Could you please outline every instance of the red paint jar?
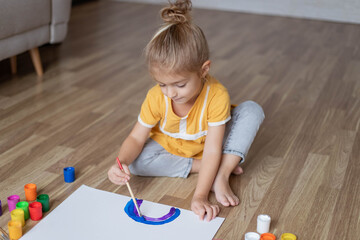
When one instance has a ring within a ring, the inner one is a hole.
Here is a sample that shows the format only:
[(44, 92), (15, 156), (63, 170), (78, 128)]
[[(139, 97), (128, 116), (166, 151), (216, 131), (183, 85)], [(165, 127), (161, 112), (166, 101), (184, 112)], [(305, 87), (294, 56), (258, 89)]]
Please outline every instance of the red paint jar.
[(39, 202), (33, 202), (29, 204), (29, 206), (30, 218), (35, 221), (37, 221), (41, 219), (42, 217), (42, 204)]

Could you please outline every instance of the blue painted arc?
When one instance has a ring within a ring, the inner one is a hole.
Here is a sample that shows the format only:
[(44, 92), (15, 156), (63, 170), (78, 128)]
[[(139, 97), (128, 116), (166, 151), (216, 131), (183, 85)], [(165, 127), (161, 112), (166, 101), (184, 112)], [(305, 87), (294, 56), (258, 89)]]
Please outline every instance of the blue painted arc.
[[(180, 209), (172, 207), (171, 208), (169, 212), (163, 216), (158, 218), (154, 218), (145, 216), (140, 217), (132, 200), (129, 200), (124, 209), (124, 210), (128, 216), (137, 222), (138, 222), (150, 225), (160, 225), (165, 224), (171, 222), (177, 218), (180, 214)], [(142, 199), (136, 199), (139, 207), (139, 209), (143, 201)]]

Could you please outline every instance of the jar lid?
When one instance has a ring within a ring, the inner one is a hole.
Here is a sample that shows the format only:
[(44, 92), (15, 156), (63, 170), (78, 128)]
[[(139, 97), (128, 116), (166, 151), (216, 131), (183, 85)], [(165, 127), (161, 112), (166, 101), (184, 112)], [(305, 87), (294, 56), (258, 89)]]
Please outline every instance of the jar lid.
[(276, 240), (276, 236), (274, 234), (268, 233), (263, 233), (262, 235), (261, 233), (261, 237), (260, 240)]
[(297, 239), (296, 235), (295, 235), (291, 233), (283, 233), (281, 236), (281, 240), (295, 240)]
[(245, 240), (260, 240), (260, 235), (257, 233), (253, 232), (249, 232), (245, 234)]

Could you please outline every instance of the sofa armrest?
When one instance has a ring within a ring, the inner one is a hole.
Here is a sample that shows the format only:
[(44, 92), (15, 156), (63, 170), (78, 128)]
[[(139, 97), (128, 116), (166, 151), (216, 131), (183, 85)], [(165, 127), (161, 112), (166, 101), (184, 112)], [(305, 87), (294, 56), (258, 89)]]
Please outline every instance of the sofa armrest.
[(57, 43), (62, 42), (65, 38), (67, 34), (68, 24), (69, 18), (70, 20), (71, 4), (71, 0), (51, 0), (51, 5), (52, 3), (51, 9), (52, 15), (51, 13), (50, 35), (50, 43)]

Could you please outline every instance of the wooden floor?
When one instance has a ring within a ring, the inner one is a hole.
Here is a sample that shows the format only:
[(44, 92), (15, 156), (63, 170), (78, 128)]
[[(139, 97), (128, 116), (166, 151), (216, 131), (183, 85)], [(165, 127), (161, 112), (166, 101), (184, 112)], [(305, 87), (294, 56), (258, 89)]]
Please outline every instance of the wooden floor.
[[(231, 176), (231, 186), (242, 201), (238, 207), (221, 208), (220, 216), (227, 218), (216, 235), (217, 239), (243, 239), (244, 233), (256, 230), (256, 216), (263, 213), (272, 216), (271, 232), (278, 236), (285, 232), (295, 233), (299, 240), (323, 239), (330, 240), (359, 240), (360, 229), (360, 25), (344, 24), (209, 10), (194, 9), (194, 19), (203, 29), (209, 41), (213, 63), (211, 71), (229, 90), (233, 104), (251, 99), (263, 105), (266, 117), (243, 165), (245, 172), (242, 176)], [(11, 77), (9, 60), (0, 61), (0, 198), (3, 203), (3, 214), (0, 218), (0, 226), (5, 227), (10, 218), (5, 197), (17, 193), (24, 199), (23, 185), (30, 182), (37, 183), (40, 193), (49, 193), (53, 209), (82, 184), (125, 195), (129, 195), (126, 187), (115, 186), (107, 180), (107, 170), (114, 162), (120, 145), (136, 121), (146, 90), (153, 85), (143, 60), (142, 51), (160, 21), (158, 14), (160, 6), (142, 4), (95, 1), (73, 7), (68, 36), (61, 45), (46, 45), (40, 48), (45, 73), (42, 80), (36, 76), (28, 52), (18, 56), (18, 74)], [(131, 183), (135, 196), (148, 200), (189, 209), (196, 182), (197, 176), (192, 174), (188, 179), (133, 177)], [(71, 184), (64, 183), (62, 169), (67, 166), (76, 166), (77, 180)], [(29, 230), (35, 223), (29, 220), (24, 231)], [(212, 193), (211, 200), (216, 202)]]

